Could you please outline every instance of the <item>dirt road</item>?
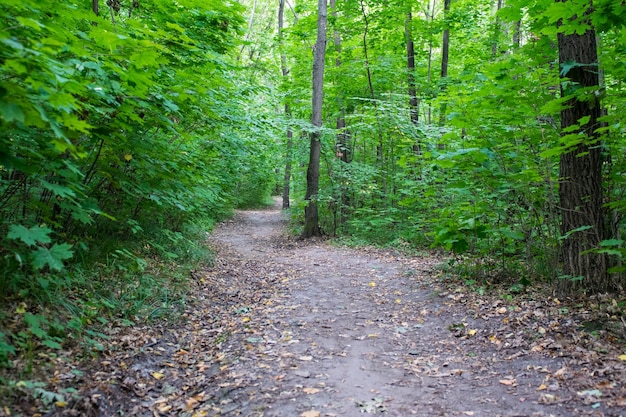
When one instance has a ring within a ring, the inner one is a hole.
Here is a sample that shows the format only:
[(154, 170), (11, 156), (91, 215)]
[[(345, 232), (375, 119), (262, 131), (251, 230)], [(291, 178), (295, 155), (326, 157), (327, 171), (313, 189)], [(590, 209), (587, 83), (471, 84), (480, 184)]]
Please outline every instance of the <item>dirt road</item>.
[[(121, 338), (117, 349), (104, 359), (94, 377), (100, 383), (89, 397), (93, 415), (142, 415), (295, 417), (336, 416), (353, 417), (371, 413), (392, 416), (625, 416), (624, 369), (617, 360), (605, 366), (586, 350), (577, 357), (575, 344), (554, 339), (558, 334), (542, 320), (540, 304), (523, 304), (531, 313), (492, 298), (473, 299), (465, 293), (443, 290), (437, 283), (435, 268), (439, 260), (429, 256), (407, 258), (390, 251), (338, 248), (322, 241), (299, 241), (286, 237), (280, 210), (240, 211), (234, 219), (220, 226), (210, 238), (219, 255), (215, 266), (194, 276), (199, 288), (181, 324), (156, 328), (150, 326)], [(568, 324), (563, 319), (558, 329), (567, 329)], [(539, 325), (531, 320), (536, 314)]]

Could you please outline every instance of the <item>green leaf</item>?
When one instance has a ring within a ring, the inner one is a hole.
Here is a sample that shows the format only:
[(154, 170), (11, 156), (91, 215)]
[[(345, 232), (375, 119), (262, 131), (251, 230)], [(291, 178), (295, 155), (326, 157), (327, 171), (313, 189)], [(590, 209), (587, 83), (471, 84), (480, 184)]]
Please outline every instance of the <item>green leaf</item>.
[(42, 179), (40, 181), (43, 187), (53, 192), (57, 196), (62, 198), (71, 197), (75, 197), (75, 192), (71, 188), (56, 184), (51, 183)]
[(564, 235), (559, 237), (559, 240), (563, 240), (568, 238), (575, 233), (576, 233), (588, 230), (593, 228), (593, 226), (588, 225), (584, 225), (569, 231)]
[(58, 342), (53, 340), (49, 338), (45, 338), (41, 343), (44, 345), (53, 349), (62, 349), (62, 346)]
[(0, 116), (8, 123), (13, 121), (17, 121), (24, 124), (25, 115), (21, 107), (14, 103), (9, 103), (2, 101), (0, 104)]
[(34, 252), (33, 265), (36, 269), (41, 269), (48, 265), (52, 270), (61, 271), (64, 267), (63, 260), (70, 259), (73, 255), (73, 251), (69, 250), (73, 246), (67, 243), (55, 244), (50, 249), (44, 248), (39, 248)]
[(42, 321), (46, 321), (44, 317), (40, 315), (35, 315), (31, 313), (24, 313), (24, 320), (28, 327), (30, 332), (34, 335), (41, 339), (45, 339), (48, 336), (45, 330), (42, 329), (41, 325)]
[(52, 242), (49, 234), (53, 231), (47, 227), (35, 226), (28, 228), (22, 225), (10, 225), (7, 237), (13, 240), (19, 239), (20, 240), (29, 246), (33, 246), (38, 243), (45, 244)]
[(624, 240), (618, 239), (607, 239), (600, 242), (601, 247), (602, 246), (619, 246), (623, 244), (624, 242)]

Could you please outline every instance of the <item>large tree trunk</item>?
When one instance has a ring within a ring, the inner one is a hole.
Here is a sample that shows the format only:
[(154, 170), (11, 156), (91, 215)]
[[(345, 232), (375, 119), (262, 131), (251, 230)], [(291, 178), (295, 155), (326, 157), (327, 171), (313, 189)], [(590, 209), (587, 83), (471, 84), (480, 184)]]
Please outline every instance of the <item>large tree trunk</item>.
[(583, 35), (558, 33), (558, 46), (561, 75), (561, 96), (569, 98), (561, 112), (561, 127), (566, 143), (572, 139), (572, 129), (582, 134), (578, 142), (572, 144), (560, 157), (560, 176), (559, 197), (562, 217), (561, 234), (566, 237), (562, 240), (561, 250), (563, 265), (563, 276), (558, 285), (560, 292), (569, 293), (581, 289), (590, 292), (600, 292), (612, 289), (616, 286), (607, 273), (607, 261), (605, 256), (588, 251), (598, 247), (603, 238), (603, 234), (602, 149), (597, 130), (599, 117), (601, 113), (600, 103), (594, 94), (584, 100), (575, 90), (582, 88), (599, 86), (597, 53), (595, 30), (589, 29)]
[(316, 128), (310, 135), (310, 148), (309, 163), (307, 171), (307, 188), (305, 196), (306, 203), (305, 210), (305, 223), (302, 235), (303, 238), (321, 235), (321, 230), (319, 226), (319, 222), (317, 200), (319, 188), (319, 172), (320, 164), (322, 115), (323, 93), (324, 69), (326, 46), (327, 6), (326, 0), (318, 0), (317, 36), (314, 53), (312, 77), (312, 123)]
[[(292, 163), (291, 165), (293, 142), (293, 130), (288, 126), (286, 134), (286, 159), (283, 179), (282, 200), (282, 208), (286, 209), (290, 207), (290, 186)], [(284, 24), (284, 18), (285, 0), (279, 0), (278, 23), (278, 39), (280, 51), (281, 72), (284, 80), (288, 78), (289, 70), (287, 64), (287, 59), (283, 48), (282, 35)], [(285, 103), (284, 108), (285, 114), (289, 119), (290, 113), (290, 108), (288, 103)]]

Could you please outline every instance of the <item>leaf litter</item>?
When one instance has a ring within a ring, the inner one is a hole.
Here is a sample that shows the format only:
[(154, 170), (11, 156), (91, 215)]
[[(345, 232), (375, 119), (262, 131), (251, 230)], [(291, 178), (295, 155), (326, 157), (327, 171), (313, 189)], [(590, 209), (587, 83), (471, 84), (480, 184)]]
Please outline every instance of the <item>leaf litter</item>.
[[(506, 299), (496, 294), (478, 294), (446, 277), (438, 266), (444, 259), (434, 254), (410, 257), (393, 250), (339, 248), (322, 240), (300, 241), (286, 236), (279, 209), (238, 212), (234, 219), (219, 226), (210, 241), (218, 256), (214, 266), (195, 272), (193, 296), (181, 320), (128, 328), (112, 329), (103, 354), (87, 363), (76, 363), (70, 356), (59, 359), (49, 385), (76, 391), (67, 402), (60, 400), (46, 416), (132, 416), (359, 416), (367, 413), (394, 416), (474, 415), (479, 416), (626, 416), (626, 358), (624, 324), (616, 301), (604, 296), (586, 301), (557, 299), (538, 288)], [(44, 415), (41, 402), (23, 406), (32, 415)], [(0, 408), (0, 415), (9, 415), (10, 410)]]

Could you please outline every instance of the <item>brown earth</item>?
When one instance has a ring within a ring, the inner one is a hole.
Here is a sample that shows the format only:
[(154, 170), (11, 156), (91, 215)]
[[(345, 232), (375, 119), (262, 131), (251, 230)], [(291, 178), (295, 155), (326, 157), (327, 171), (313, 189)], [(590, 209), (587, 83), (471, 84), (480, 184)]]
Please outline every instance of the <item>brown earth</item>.
[(215, 265), (194, 275), (197, 289), (181, 322), (123, 330), (112, 338), (105, 356), (79, 378), (66, 376), (79, 390), (76, 400), (49, 415), (156, 416), (257, 416), (272, 417), (359, 416), (366, 414), (397, 416), (626, 416), (626, 398), (624, 345), (607, 324), (591, 332), (580, 331), (583, 326), (606, 316), (619, 324), (620, 319), (604, 310), (600, 301), (583, 306), (567, 306), (565, 302), (539, 293), (522, 293), (513, 298), (477, 294), (447, 281), (437, 265), (443, 260), (433, 255), (407, 257), (393, 250), (339, 248), (321, 240), (299, 241), (286, 236), (280, 210), (276, 209), (239, 212), (234, 219), (220, 226), (210, 238), (218, 257)]

